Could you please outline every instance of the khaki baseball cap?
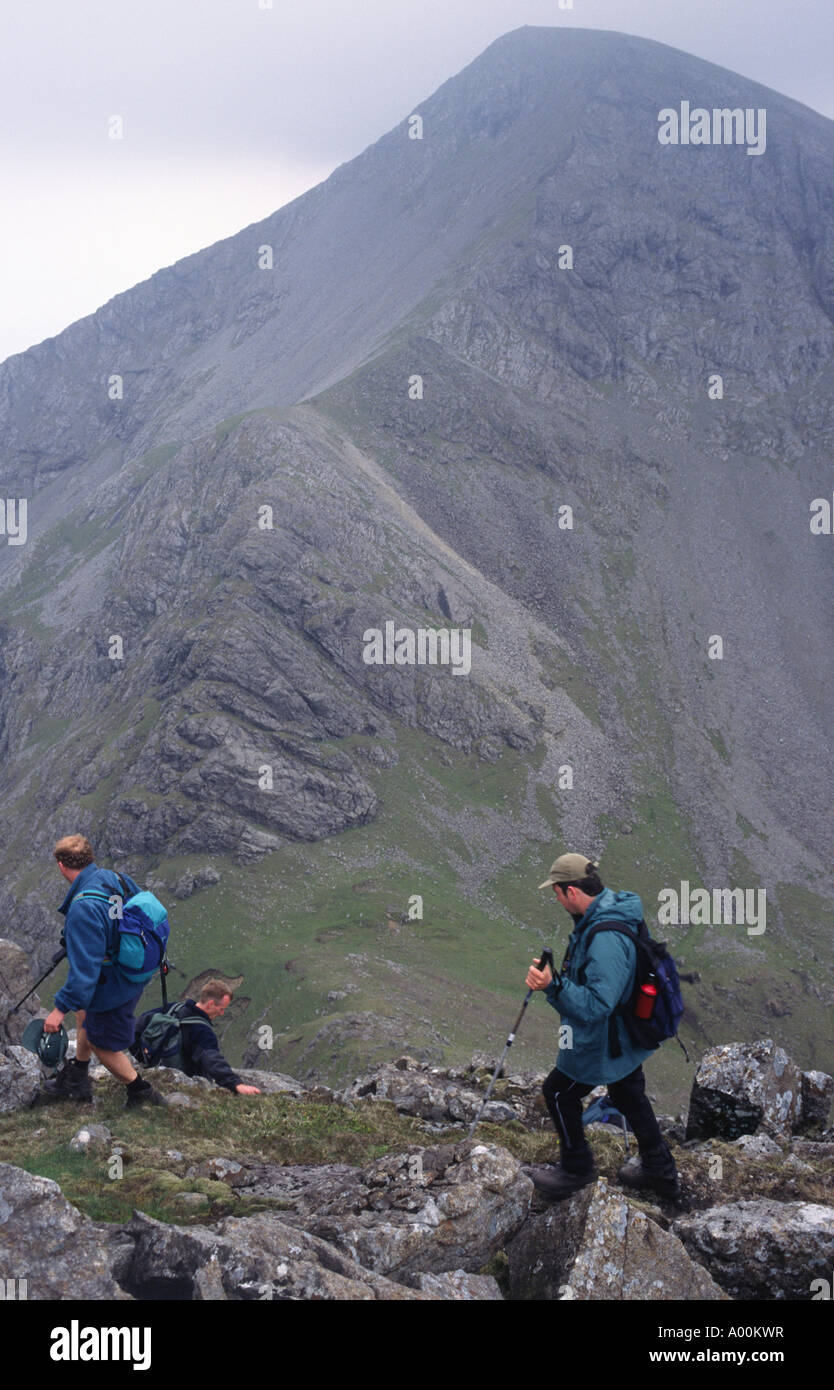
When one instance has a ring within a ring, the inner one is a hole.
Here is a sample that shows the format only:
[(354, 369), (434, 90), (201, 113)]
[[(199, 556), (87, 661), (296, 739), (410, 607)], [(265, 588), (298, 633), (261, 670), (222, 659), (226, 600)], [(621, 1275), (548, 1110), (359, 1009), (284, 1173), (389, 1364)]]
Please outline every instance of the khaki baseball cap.
[(575, 882), (584, 878), (599, 867), (599, 862), (579, 853), (566, 853), (557, 858), (551, 867), (548, 879), (538, 886), (540, 890), (549, 887), (556, 883)]

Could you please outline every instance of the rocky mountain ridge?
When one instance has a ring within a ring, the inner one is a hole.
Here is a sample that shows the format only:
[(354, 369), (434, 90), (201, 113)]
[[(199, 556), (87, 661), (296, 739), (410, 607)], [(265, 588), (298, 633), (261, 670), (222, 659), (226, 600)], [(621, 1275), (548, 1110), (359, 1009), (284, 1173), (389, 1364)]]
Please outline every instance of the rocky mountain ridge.
[[(424, 139), (410, 140), (407, 119), (321, 185), (264, 221), (156, 275), (57, 337), (0, 365), (3, 488), (28, 499), (29, 541), (0, 547), (0, 830), (7, 866), (0, 895), (3, 929), (43, 966), (56, 944), (50, 848), (70, 826), (91, 836), (98, 858), (172, 891), (208, 871), (205, 889), (177, 902), (175, 925), (183, 983), (213, 964), (245, 979), (252, 1007), (231, 1023), (239, 1056), (251, 1046), (251, 1019), (268, 1015), (287, 1041), (278, 1061), (293, 1070), (296, 1046), (327, 1081), (409, 1035), (435, 1060), (483, 1046), (519, 965), (546, 928), (534, 888), (558, 844), (602, 854), (607, 882), (639, 891), (650, 915), (661, 888), (686, 882), (766, 890), (768, 931), (754, 940), (739, 923), (678, 924), (672, 946), (700, 976), (688, 997), (687, 1025), (703, 1045), (759, 1035), (776, 1015), (805, 1067), (831, 1068), (833, 882), (828, 857), (831, 544), (809, 531), (809, 505), (829, 475), (832, 322), (831, 122), (743, 78), (666, 47), (619, 34), (526, 28), (505, 36), (420, 106)], [(743, 148), (665, 148), (657, 141), (657, 112), (685, 90), (707, 105), (769, 108), (767, 153), (752, 160)], [(468, 630), (473, 670), (365, 664), (364, 632), (395, 625)], [(416, 894), (426, 915), (389, 950), (389, 925)], [(361, 964), (368, 951), (393, 962), (382, 1005)], [(483, 1025), (458, 1003), (483, 978)], [(330, 1000), (335, 976), (356, 995)]]
[[(65, 1199), (58, 1184), (0, 1160), (0, 1260), (7, 1279), (27, 1278), (29, 1299), (75, 1297), (79, 1262), (89, 1262), (87, 1297), (138, 1300), (429, 1299), (808, 1300), (827, 1273), (834, 1250), (834, 1209), (822, 1200), (834, 1163), (834, 1131), (825, 1128), (834, 1090), (834, 1078), (815, 1073), (796, 1095), (796, 1075), (783, 1051), (765, 1039), (753, 1047), (733, 1045), (705, 1055), (699, 1067), (697, 1137), (683, 1139), (685, 1116), (659, 1119), (678, 1161), (684, 1189), (683, 1203), (658, 1202), (647, 1193), (620, 1193), (611, 1174), (623, 1159), (622, 1136), (609, 1125), (592, 1124), (587, 1131), (602, 1168), (597, 1180), (565, 1202), (552, 1204), (537, 1195), (511, 1149), (550, 1128), (543, 1111), (539, 1076), (508, 1075), (484, 1113), (482, 1133), (460, 1139), (460, 1127), (476, 1115), (489, 1073), (481, 1058), (462, 1069), (430, 1069), (403, 1055), (337, 1093), (264, 1071), (245, 1074), (269, 1093), (252, 1104), (267, 1107), (276, 1095), (292, 1128), (294, 1107), (324, 1110), (344, 1135), (368, 1107), (414, 1116), (418, 1128), (406, 1151), (392, 1149), (369, 1163), (283, 1163), (239, 1150), (196, 1158), (159, 1147), (174, 1115), (197, 1114), (219, 1093), (210, 1083), (162, 1068), (156, 1075), (170, 1108), (154, 1129), (156, 1191), (169, 1194), (172, 1207), (163, 1221), (137, 1210), (126, 1224), (91, 1221)], [(92, 1174), (115, 1162), (141, 1167), (149, 1160), (134, 1138), (117, 1139), (106, 1124), (86, 1122), (68, 1143)], [(10, 1046), (0, 1060), (0, 1104), (7, 1114), (31, 1103), (40, 1083), (40, 1063), (22, 1048)], [(243, 1213), (206, 1222), (212, 1208), (232, 1200)]]

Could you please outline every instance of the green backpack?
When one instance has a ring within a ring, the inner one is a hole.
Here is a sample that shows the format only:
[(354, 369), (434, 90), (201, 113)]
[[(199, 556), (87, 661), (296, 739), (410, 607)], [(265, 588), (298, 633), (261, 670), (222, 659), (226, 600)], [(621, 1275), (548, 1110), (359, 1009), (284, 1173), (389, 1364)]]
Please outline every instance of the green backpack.
[(182, 1017), (187, 1007), (186, 1002), (178, 1002), (165, 1009), (151, 1009), (142, 1014), (137, 1021), (134, 1042), (129, 1050), (136, 1061), (147, 1067), (167, 1066), (181, 1070), (185, 1070), (182, 1048), (182, 1030), (190, 1025), (211, 1025), (209, 1018)]

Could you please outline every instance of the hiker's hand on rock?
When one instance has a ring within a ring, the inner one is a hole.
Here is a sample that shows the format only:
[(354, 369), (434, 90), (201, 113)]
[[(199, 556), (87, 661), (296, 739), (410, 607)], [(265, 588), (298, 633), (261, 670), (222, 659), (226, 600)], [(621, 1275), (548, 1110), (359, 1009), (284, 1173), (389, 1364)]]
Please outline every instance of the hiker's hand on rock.
[(545, 990), (552, 981), (553, 977), (550, 967), (546, 965), (543, 971), (537, 968), (538, 962), (534, 961), (528, 971), (525, 982), (528, 988), (536, 990)]
[(54, 1008), (45, 1019), (43, 1024), (44, 1032), (52, 1034), (58, 1031), (65, 1016), (60, 1010)]
[(235, 1089), (238, 1094), (245, 1095), (255, 1095), (261, 1093), (259, 1088), (245, 1084), (238, 1084)]

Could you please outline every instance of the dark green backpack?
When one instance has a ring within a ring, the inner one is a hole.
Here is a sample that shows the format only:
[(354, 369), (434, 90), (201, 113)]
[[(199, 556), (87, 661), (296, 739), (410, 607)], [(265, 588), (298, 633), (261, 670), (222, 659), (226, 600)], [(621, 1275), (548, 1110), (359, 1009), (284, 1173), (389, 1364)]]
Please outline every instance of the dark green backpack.
[(185, 1070), (182, 1048), (182, 1030), (190, 1025), (212, 1025), (207, 1017), (182, 1017), (187, 1008), (187, 1002), (178, 1002), (165, 1009), (149, 1010), (142, 1014), (137, 1021), (134, 1041), (130, 1051), (135, 1060), (145, 1067), (165, 1066)]

